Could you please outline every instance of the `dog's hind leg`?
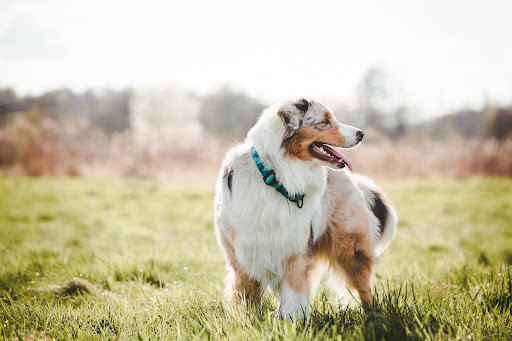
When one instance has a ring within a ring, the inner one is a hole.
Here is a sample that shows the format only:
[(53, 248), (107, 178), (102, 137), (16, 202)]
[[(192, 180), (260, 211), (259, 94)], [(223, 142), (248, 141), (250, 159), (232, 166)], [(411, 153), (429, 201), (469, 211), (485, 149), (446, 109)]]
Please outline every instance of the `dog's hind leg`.
[[(372, 268), (375, 261), (375, 258), (372, 252), (370, 237), (367, 232), (369, 223), (367, 211), (362, 204), (357, 203), (349, 207), (334, 209), (333, 217), (325, 232), (316, 243), (314, 251), (316, 256), (326, 258), (330, 265), (331, 283), (335, 282), (339, 285), (346, 285), (349, 290), (356, 290), (363, 304), (369, 306), (373, 304), (373, 293), (371, 287), (371, 282)], [(343, 288), (334, 288), (339, 292), (343, 291)]]
[[(373, 293), (371, 287), (371, 281), (372, 269), (375, 259), (364, 246), (364, 242), (360, 239), (365, 237), (364, 236), (348, 233), (338, 233), (334, 238), (333, 243), (339, 243), (334, 246), (329, 239), (333, 238), (332, 234), (326, 234), (320, 244), (322, 247), (326, 246), (329, 248), (319, 251), (329, 259), (330, 272), (329, 281), (335, 291), (339, 294), (348, 292), (357, 293), (364, 307), (373, 305)], [(350, 302), (350, 297), (342, 297), (343, 302)]]
[(372, 267), (374, 260), (372, 256), (362, 249), (358, 249), (353, 252), (350, 252), (339, 260), (339, 265), (342, 267), (349, 290), (355, 289), (359, 295), (361, 301), (364, 306), (373, 306), (373, 293), (371, 287), (371, 281)]

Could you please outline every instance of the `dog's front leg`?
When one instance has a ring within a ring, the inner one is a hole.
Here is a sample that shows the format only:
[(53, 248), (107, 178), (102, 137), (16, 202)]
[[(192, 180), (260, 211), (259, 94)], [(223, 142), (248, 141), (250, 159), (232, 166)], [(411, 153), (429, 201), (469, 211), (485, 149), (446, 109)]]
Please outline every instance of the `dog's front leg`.
[(307, 294), (302, 292), (298, 292), (290, 287), (289, 283), (286, 281), (284, 281), (280, 289), (279, 306), (279, 316), (284, 319), (291, 321), (295, 319), (302, 319), (300, 320), (308, 319), (310, 315), (310, 308), (308, 296)]
[(281, 317), (288, 320), (292, 320), (296, 318), (301, 319), (307, 319), (310, 315), (309, 295), (310, 287), (310, 277), (313, 266), (313, 255), (308, 246), (301, 254), (295, 254), (288, 258), (285, 268), (285, 275), (279, 291), (279, 313)]
[(238, 305), (243, 303), (254, 310), (258, 309), (262, 292), (261, 285), (259, 281), (249, 276), (242, 271), (232, 268), (227, 278), (227, 286), (226, 288), (229, 298)]
[(218, 237), (219, 243), (225, 253), (228, 271), (228, 275), (226, 278), (226, 293), (229, 299), (239, 305), (242, 303), (247, 303), (255, 310), (259, 307), (262, 291), (261, 282), (257, 279), (252, 277), (243, 270), (236, 256), (233, 244), (236, 235), (233, 229), (228, 226), (223, 228), (225, 232), (219, 232)]

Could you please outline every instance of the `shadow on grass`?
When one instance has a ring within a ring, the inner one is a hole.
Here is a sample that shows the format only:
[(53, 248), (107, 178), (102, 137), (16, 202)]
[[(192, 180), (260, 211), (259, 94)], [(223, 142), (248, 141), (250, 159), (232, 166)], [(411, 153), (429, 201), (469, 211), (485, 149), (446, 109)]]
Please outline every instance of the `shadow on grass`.
[(360, 307), (352, 308), (346, 307), (340, 308), (323, 301), (313, 313), (309, 323), (310, 327), (322, 334), (333, 335), (340, 335), (344, 338), (361, 338), (367, 340), (412, 340), (437, 338), (438, 332), (449, 333), (449, 330), (440, 330), (440, 325), (434, 315), (414, 303), (404, 301), (399, 292), (386, 294), (382, 297), (376, 297), (375, 306), (364, 310)]

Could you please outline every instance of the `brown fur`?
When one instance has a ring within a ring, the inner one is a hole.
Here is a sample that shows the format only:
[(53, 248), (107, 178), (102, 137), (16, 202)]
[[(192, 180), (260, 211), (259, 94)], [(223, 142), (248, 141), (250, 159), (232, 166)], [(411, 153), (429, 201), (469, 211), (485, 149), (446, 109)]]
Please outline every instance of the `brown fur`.
[(305, 242), (303, 248), (300, 253), (294, 254), (288, 258), (285, 267), (285, 278), (290, 288), (299, 293), (304, 293), (309, 296), (310, 287), (309, 283), (310, 273), (313, 268), (314, 262), (312, 250), (311, 250), (309, 245), (310, 233), (310, 229), (306, 229)]
[(349, 289), (355, 289), (358, 293), (364, 305), (372, 305), (373, 301), (373, 293), (371, 287), (371, 279), (372, 267), (375, 261), (371, 251), (367, 234), (368, 216), (363, 206), (356, 204), (348, 209), (341, 206), (347, 204), (339, 201), (334, 209), (326, 231), (317, 241), (314, 246), (314, 253), (316, 258), (327, 260), (332, 270), (338, 266), (342, 268), (346, 277), (348, 283)]
[(232, 228), (227, 228), (228, 236), (224, 235), (221, 235), (220, 241), (224, 247), (227, 262), (227, 266), (229, 273), (229, 294), (231, 299), (238, 304), (241, 304), (243, 300), (248, 301), (255, 309), (260, 298), (262, 291), (260, 282), (244, 272), (236, 259), (235, 252), (233, 246), (233, 242), (236, 237), (236, 231)]
[(255, 309), (256, 309), (260, 299), (261, 295), (261, 285), (259, 281), (253, 278), (252, 278), (242, 271), (231, 269), (231, 284), (232, 288), (230, 293), (231, 299), (239, 305), (244, 301), (251, 305)]
[[(298, 159), (304, 161), (311, 161), (315, 158), (309, 151), (308, 147), (314, 142), (320, 142), (335, 146), (339, 146), (345, 144), (345, 138), (334, 125), (319, 123), (314, 125), (301, 128), (299, 131), (288, 140), (285, 146), (285, 150), (287, 155), (294, 159)], [(324, 119), (331, 119), (332, 115), (326, 111)]]

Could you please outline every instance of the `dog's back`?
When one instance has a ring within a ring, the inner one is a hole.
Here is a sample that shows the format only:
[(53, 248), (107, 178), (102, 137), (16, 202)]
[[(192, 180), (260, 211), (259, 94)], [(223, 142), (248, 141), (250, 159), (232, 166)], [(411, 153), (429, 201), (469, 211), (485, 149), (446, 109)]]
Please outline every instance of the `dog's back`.
[(336, 225), (338, 229), (349, 229), (345, 232), (350, 232), (349, 224), (343, 221), (332, 221), (337, 219), (336, 210), (350, 208), (356, 206), (362, 206), (368, 214), (368, 219), (369, 223), (368, 227), (363, 229), (371, 243), (375, 248), (375, 255), (378, 256), (387, 248), (392, 241), (396, 233), (397, 225), (397, 214), (392, 204), (380, 187), (374, 183), (371, 179), (363, 175), (343, 170), (337, 170), (327, 169), (327, 185), (322, 200), (322, 211), (317, 221), (319, 230), (317, 234), (319, 236), (325, 232), (328, 225), (332, 224)]
[(376, 247), (376, 255), (380, 255), (389, 245), (393, 240), (396, 233), (397, 225), (397, 215), (394, 208), (381, 188), (374, 183), (371, 179), (363, 175), (352, 173), (351, 176), (354, 183), (363, 194), (367, 206), (373, 215), (378, 221), (378, 225), (371, 225), (372, 233), (373, 235), (378, 236)]

